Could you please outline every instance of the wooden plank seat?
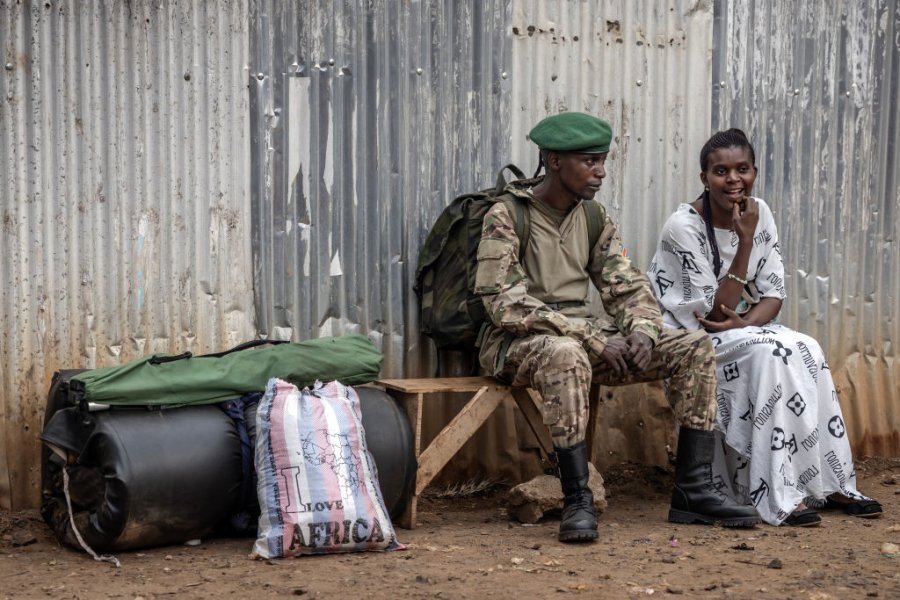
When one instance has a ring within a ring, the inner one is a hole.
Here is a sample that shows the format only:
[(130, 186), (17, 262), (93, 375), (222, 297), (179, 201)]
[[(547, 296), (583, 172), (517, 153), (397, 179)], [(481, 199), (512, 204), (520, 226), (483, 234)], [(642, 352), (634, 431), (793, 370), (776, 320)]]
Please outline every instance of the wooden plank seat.
[[(404, 407), (408, 415), (414, 438), (415, 452), (418, 464), (413, 492), (399, 523), (402, 528), (413, 529), (416, 525), (416, 510), (418, 497), (439, 472), (492, 414), (505, 398), (513, 397), (544, 453), (549, 456), (552, 451), (552, 444), (547, 430), (543, 423), (538, 401), (527, 388), (519, 387), (510, 387), (490, 377), (449, 377), (445, 378), (400, 379), (381, 379), (374, 383), (381, 386)], [(459, 412), (436, 436), (426, 448), (421, 447), (422, 417), (426, 400), (432, 395), (439, 393), (472, 393), (471, 397)]]

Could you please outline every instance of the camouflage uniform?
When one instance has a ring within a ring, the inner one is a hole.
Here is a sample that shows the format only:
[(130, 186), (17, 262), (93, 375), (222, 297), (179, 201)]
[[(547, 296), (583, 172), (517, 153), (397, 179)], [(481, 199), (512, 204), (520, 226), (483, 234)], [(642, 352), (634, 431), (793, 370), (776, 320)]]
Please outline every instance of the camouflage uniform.
[[(509, 187), (509, 192), (529, 199), (530, 237), (520, 263), (519, 244), (513, 219), (504, 203), (497, 203), (485, 216), (479, 249), (475, 292), (481, 295), (492, 323), (481, 340), (480, 365), (500, 379), (537, 389), (543, 398), (543, 415), (556, 447), (570, 447), (584, 439), (589, 409), (589, 391), (592, 380), (606, 386), (667, 379), (667, 397), (682, 425), (695, 429), (711, 430), (715, 417), (715, 358), (708, 336), (702, 331), (663, 329), (660, 312), (645, 275), (630, 264), (613, 223), (603, 210), (602, 231), (595, 248), (589, 248), (586, 213), (577, 205), (566, 213), (554, 210), (525, 191)], [(609, 339), (616, 336), (626, 336), (637, 330), (646, 334), (655, 342), (648, 368), (619, 377), (599, 358)], [(590, 283), (599, 290), (606, 316), (592, 315), (586, 303)]]

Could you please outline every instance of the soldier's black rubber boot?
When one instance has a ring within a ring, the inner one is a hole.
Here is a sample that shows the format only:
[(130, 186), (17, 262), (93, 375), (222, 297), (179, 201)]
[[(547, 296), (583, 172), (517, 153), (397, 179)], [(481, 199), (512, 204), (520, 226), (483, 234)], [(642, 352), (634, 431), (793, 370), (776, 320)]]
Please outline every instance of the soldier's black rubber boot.
[(759, 523), (760, 519), (754, 507), (737, 503), (724, 493), (713, 479), (712, 464), (715, 445), (715, 433), (708, 431), (680, 427), (675, 475), (675, 483), (668, 520), (675, 523), (719, 524), (729, 527), (752, 527)]
[(587, 450), (584, 441), (569, 448), (555, 448), (558, 463), (561, 485), (564, 496), (564, 504), (558, 537), (559, 541), (568, 543), (591, 542), (598, 538), (596, 511), (592, 492), (588, 486), (589, 476)]

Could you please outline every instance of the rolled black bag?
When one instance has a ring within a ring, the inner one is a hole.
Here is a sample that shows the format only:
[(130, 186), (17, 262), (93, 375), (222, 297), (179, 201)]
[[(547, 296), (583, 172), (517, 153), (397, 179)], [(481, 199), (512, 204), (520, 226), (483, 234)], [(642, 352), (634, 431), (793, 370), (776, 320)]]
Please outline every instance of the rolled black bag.
[[(98, 553), (172, 544), (218, 535), (255, 535), (259, 511), (253, 467), (256, 400), (249, 395), (228, 403), (174, 408), (110, 408), (88, 411), (83, 404), (71, 406), (67, 387), (76, 369), (54, 374), (41, 438), (45, 443), (42, 459), (42, 516), (62, 543), (85, 551), (72, 526), (66, 494), (67, 490), (75, 525), (85, 544)], [(370, 451), (377, 466), (384, 503), (393, 518), (401, 514), (410, 496), (416, 468), (412, 432), (404, 412), (390, 396), (377, 388), (356, 388), (361, 400), (362, 419)]]
[[(74, 465), (68, 465), (68, 487), (76, 527), (87, 545), (99, 552), (140, 548), (176, 543), (211, 536), (238, 510), (242, 484), (241, 449), (234, 421), (215, 405), (163, 410), (112, 409), (90, 413), (94, 426)], [(50, 474), (51, 485), (45, 492), (42, 513), (61, 541), (76, 548), (81, 546), (71, 526), (65, 495), (66, 484), (60, 459), (54, 474)], [(79, 409), (66, 408), (50, 421), (43, 436), (46, 441), (54, 440), (55, 425), (74, 421), (66, 413)]]

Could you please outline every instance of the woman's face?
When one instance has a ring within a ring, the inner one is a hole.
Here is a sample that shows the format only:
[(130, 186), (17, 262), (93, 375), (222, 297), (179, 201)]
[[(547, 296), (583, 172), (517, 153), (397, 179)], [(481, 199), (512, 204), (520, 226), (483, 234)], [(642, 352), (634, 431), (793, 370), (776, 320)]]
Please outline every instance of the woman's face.
[(708, 157), (708, 168), (699, 175), (705, 186), (709, 187), (709, 194), (713, 209), (731, 215), (735, 202), (743, 205), (746, 197), (750, 196), (758, 172), (752, 161), (748, 148), (733, 146), (716, 150), (710, 153)]

